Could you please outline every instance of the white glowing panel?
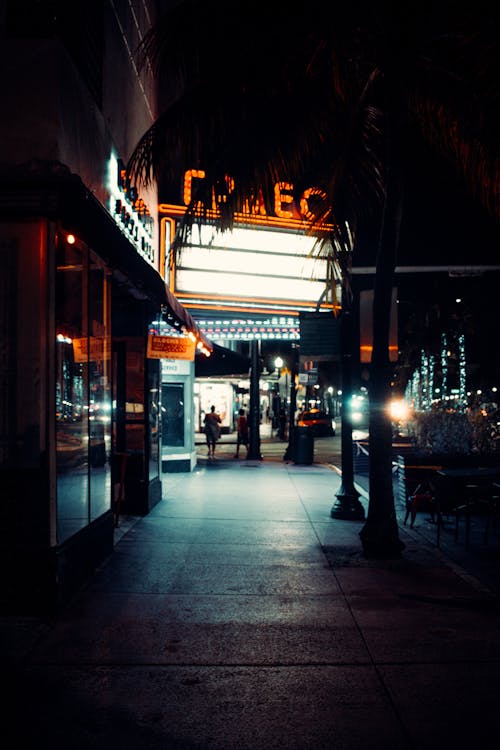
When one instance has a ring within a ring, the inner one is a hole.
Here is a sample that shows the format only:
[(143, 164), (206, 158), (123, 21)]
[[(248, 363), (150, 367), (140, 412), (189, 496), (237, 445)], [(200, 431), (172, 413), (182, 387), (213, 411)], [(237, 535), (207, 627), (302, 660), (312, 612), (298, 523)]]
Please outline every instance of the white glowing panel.
[(325, 283), (291, 278), (268, 277), (249, 273), (244, 275), (203, 271), (190, 271), (182, 270), (177, 272), (176, 279), (176, 292), (181, 293), (196, 290), (202, 290), (204, 294), (234, 297), (277, 299), (315, 301), (319, 299), (325, 289)]
[(246, 273), (257, 270), (268, 275), (284, 276), (316, 280), (324, 280), (326, 273), (326, 261), (313, 258), (305, 258), (301, 256), (266, 255), (264, 259), (261, 253), (228, 249), (224, 250), (209, 248), (200, 249), (189, 247), (182, 250), (181, 263), (182, 269), (191, 269), (212, 271), (219, 270), (230, 273)]
[(261, 229), (235, 228), (231, 231), (222, 232), (209, 225), (200, 226), (193, 225), (189, 244), (204, 247), (212, 247), (253, 250), (269, 253), (286, 253), (306, 256), (312, 251), (317, 242), (316, 238), (293, 232), (274, 231)]
[(221, 232), (210, 226), (196, 226), (192, 227), (189, 244), (181, 250), (176, 266), (175, 283), (176, 293), (194, 294), (199, 296), (212, 295), (253, 299), (269, 299), (316, 303), (325, 291), (327, 265), (325, 260), (317, 258), (317, 239), (292, 232), (242, 228), (237, 228), (232, 231)]

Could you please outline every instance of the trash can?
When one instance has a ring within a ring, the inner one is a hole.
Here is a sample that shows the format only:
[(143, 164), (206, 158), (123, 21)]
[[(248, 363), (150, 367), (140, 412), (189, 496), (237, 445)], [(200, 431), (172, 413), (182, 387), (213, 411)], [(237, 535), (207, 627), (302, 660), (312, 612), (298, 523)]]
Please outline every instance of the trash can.
[(295, 427), (295, 455), (294, 462), (297, 464), (304, 464), (309, 465), (313, 463), (314, 459), (314, 437), (311, 428), (305, 427)]

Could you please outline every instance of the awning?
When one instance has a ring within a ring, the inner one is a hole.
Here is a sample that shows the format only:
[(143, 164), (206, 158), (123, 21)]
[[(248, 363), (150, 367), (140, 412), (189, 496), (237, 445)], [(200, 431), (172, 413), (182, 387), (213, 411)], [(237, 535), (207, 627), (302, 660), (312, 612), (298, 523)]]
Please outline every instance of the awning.
[[(201, 342), (205, 350), (212, 356), (214, 345), (205, 336), (201, 331), (195, 321), (190, 314), (181, 304), (165, 284), (164, 286), (166, 299), (162, 306), (162, 312), (166, 322), (170, 324), (175, 328), (189, 334), (193, 334), (196, 338), (197, 342)], [(207, 359), (204, 353), (202, 358)]]
[(195, 377), (205, 377), (228, 376), (248, 377), (251, 364), (250, 358), (244, 356), (234, 351), (216, 344), (210, 344), (213, 348), (211, 356), (207, 357), (197, 354), (195, 358)]
[(162, 310), (166, 320), (179, 330), (193, 334), (206, 350), (212, 352), (213, 346), (200, 330), (192, 317), (168, 288), (159, 272), (143, 259), (117, 225), (106, 209), (86, 187), (79, 177), (59, 164), (57, 173), (48, 173), (50, 166), (41, 163), (36, 171), (27, 165), (11, 169), (0, 182), (0, 215), (5, 213), (10, 217), (21, 215), (44, 216), (50, 220), (62, 222), (98, 253), (108, 266), (115, 278), (126, 287), (135, 298), (150, 302), (152, 307)]

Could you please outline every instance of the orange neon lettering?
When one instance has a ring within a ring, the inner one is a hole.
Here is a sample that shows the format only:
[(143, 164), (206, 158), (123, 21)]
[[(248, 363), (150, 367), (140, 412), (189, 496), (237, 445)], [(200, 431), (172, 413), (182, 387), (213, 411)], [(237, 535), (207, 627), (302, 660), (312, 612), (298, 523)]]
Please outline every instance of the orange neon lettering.
[[(277, 182), (274, 187), (274, 211), (276, 218), (284, 225), (290, 222), (295, 225), (296, 221), (300, 223), (304, 220), (311, 221), (317, 219), (317, 212), (311, 211), (308, 202), (311, 197), (316, 197), (322, 201), (326, 201), (326, 193), (318, 187), (307, 188), (302, 195), (298, 206), (294, 204), (293, 189), (293, 184), (286, 182)], [(268, 221), (273, 219), (266, 214), (265, 204), (261, 189), (259, 191), (245, 199), (239, 212), (235, 213), (235, 220), (245, 220), (245, 217), (249, 217), (251, 221)], [(234, 179), (228, 175), (224, 176), (225, 187), (214, 188), (212, 192), (210, 211), (217, 217), (219, 206), (227, 201), (235, 186)], [(190, 205), (193, 193), (193, 183), (195, 179), (201, 180), (206, 178), (206, 172), (202, 170), (191, 169), (186, 171), (184, 175), (183, 194), (184, 207)], [(177, 207), (163, 203), (158, 206), (160, 213), (172, 213), (176, 212)], [(322, 227), (326, 232), (331, 226), (325, 223), (326, 212), (322, 222)], [(201, 208), (200, 201), (197, 208)]]
[(242, 207), (242, 214), (253, 216), (266, 216), (265, 204), (261, 190), (257, 196), (252, 196), (252, 199), (245, 199), (244, 203)]
[(184, 184), (183, 195), (184, 205), (188, 206), (190, 204), (192, 197), (192, 183), (193, 179), (204, 179), (206, 175), (205, 170), (196, 170), (192, 169), (185, 172), (184, 179)]
[(216, 192), (215, 187), (212, 191), (212, 210), (216, 211), (218, 206), (222, 203), (226, 203), (230, 194), (234, 191), (234, 179), (227, 175), (225, 175), (224, 178), (225, 189)]
[(305, 190), (300, 200), (300, 213), (305, 219), (312, 220), (315, 218), (314, 212), (310, 211), (309, 207), (308, 200), (311, 196), (319, 196), (322, 200), (326, 199), (326, 193), (318, 188), (312, 187)]
[(276, 216), (290, 218), (293, 216), (293, 212), (291, 208), (285, 208), (285, 206), (290, 206), (293, 202), (293, 194), (292, 196), (293, 186), (289, 183), (283, 182), (279, 182), (274, 185), (275, 207), (275, 212)]

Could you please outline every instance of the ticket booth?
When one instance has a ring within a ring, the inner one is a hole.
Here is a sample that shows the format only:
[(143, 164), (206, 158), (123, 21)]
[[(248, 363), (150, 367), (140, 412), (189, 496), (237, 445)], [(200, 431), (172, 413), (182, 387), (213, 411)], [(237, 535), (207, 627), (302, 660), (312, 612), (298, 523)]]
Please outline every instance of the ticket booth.
[(162, 472), (187, 472), (192, 471), (196, 464), (193, 388), (194, 380), (194, 360), (180, 359), (161, 359), (161, 396), (160, 400), (161, 420), (161, 464)]

